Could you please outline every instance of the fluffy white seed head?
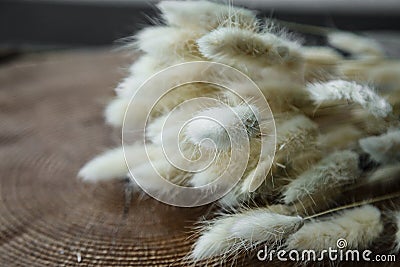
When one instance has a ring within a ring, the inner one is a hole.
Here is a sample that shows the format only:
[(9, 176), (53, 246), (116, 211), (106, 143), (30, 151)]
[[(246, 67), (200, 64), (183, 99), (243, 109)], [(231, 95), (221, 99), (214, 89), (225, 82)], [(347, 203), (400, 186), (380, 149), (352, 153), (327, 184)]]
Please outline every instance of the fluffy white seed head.
[(292, 156), (303, 152), (308, 150), (312, 147), (317, 135), (318, 131), (318, 127), (316, 123), (311, 120), (307, 117), (301, 114), (296, 114), (288, 118), (276, 119), (277, 137), (277, 149), (275, 157), (275, 162), (281, 164), (285, 164)]
[(167, 61), (171, 64), (189, 60), (200, 60), (201, 56), (197, 46), (196, 41), (201, 35), (190, 30), (180, 28), (163, 26), (159, 26), (155, 27), (147, 27), (136, 35), (136, 46), (142, 51), (146, 52), (147, 54), (157, 58), (161, 61)]
[(333, 49), (328, 47), (314, 46), (304, 46), (301, 48), (301, 52), (303, 56), (306, 61), (311, 63), (325, 65), (334, 65), (338, 62), (344, 58), (337, 52)]
[(382, 166), (377, 169), (367, 177), (367, 182), (371, 184), (377, 184), (383, 186), (390, 186), (395, 184), (399, 182), (400, 180), (400, 165), (398, 164), (389, 164), (391, 165), (386, 165)]
[[(78, 176), (82, 178), (84, 181), (93, 182), (104, 180), (123, 178), (127, 177), (128, 172), (128, 168), (125, 160), (123, 148), (119, 147), (105, 152), (96, 157), (84, 165), (79, 172)], [(152, 146), (148, 146), (148, 154), (145, 153), (140, 144), (135, 144), (130, 146), (125, 146), (125, 154), (128, 159), (134, 159), (129, 163), (132, 165), (137, 165), (145, 162), (148, 156), (154, 160), (158, 159), (161, 156), (159, 148)]]
[[(296, 114), (288, 118), (280, 119), (276, 119), (277, 131), (277, 137), (278, 149), (281, 150), (287, 145), (291, 145), (288, 141), (294, 142), (299, 139), (298, 135), (304, 131), (308, 138), (316, 135), (318, 125), (306, 116), (301, 114)], [(287, 141), (290, 144), (286, 144)]]
[(230, 255), (241, 249), (245, 250), (263, 242), (271, 246), (280, 244), (284, 238), (296, 231), (300, 228), (304, 220), (300, 217), (283, 215), (273, 212), (267, 208), (251, 210), (236, 214), (222, 217), (204, 229), (202, 234), (195, 244), (192, 252), (191, 257), (197, 260), (203, 259), (219, 255)]
[[(218, 184), (214, 187), (219, 188), (232, 185), (242, 177), (238, 177), (243, 171), (244, 166), (242, 165), (252, 160), (247, 153), (241, 153), (235, 157), (235, 161), (233, 161), (230, 153), (218, 152), (210, 150), (206, 149), (202, 149), (201, 158), (202, 162), (207, 163), (211, 163), (207, 167), (205, 163), (201, 165), (206, 167), (204, 170), (196, 172), (190, 179), (189, 184), (195, 187), (200, 187), (206, 185), (215, 181), (218, 179)], [(236, 197), (239, 199), (240, 196), (237, 193), (235, 188), (228, 193), (230, 195), (221, 202), (225, 202), (222, 205), (230, 203), (229, 198), (231, 198), (232, 203), (238, 203), (232, 199)]]
[(379, 136), (373, 136), (369, 137), (359, 140), (359, 143), (362, 149), (371, 156), (372, 159), (380, 163), (394, 163), (400, 161), (400, 130), (390, 131), (389, 132)]
[[(142, 130), (144, 126), (144, 121), (148, 118), (152, 119), (167, 113), (176, 107), (184, 101), (198, 97), (214, 96), (218, 90), (211, 86), (198, 83), (188, 84), (177, 87), (174, 86), (182, 80), (181, 75), (193, 75), (194, 79), (200, 76), (193, 73), (194, 70), (185, 70), (183, 73), (171, 75), (164, 80), (165, 84), (162, 88), (153, 83), (154, 87), (146, 84), (138, 92), (137, 90), (140, 86), (138, 80), (133, 79), (131, 85), (136, 87), (127, 88), (114, 100), (110, 103), (105, 112), (106, 120), (109, 124), (118, 127), (122, 126), (124, 117), (126, 119), (125, 123), (132, 129)], [(190, 115), (190, 110), (197, 108), (197, 104), (195, 108), (185, 108)], [(135, 98), (130, 102), (132, 96), (136, 93)], [(166, 91), (175, 87), (176, 88), (166, 93)]]
[(130, 99), (138, 89), (151, 75), (147, 76), (132, 75), (127, 77), (122, 81), (121, 81), (115, 89), (115, 91), (118, 97), (122, 98), (126, 98)]
[(290, 48), (281, 40), (276, 35), (269, 33), (260, 34), (247, 30), (235, 28), (225, 28), (227, 27), (215, 30), (204, 36), (197, 41), (200, 51), (206, 58), (230, 65), (245, 69), (264, 67), (283, 63), (290, 58)]
[(396, 95), (396, 91), (392, 91), (397, 89), (400, 82), (400, 62), (395, 60), (381, 60), (344, 60), (340, 62), (337, 66), (338, 72), (341, 76), (351, 80), (362, 82), (373, 82), (373, 84), (388, 91), (389, 95), (388, 101), (394, 104), (392, 101), (394, 96)]
[(376, 239), (380, 236), (383, 230), (383, 224), (381, 220), (381, 213), (376, 207), (369, 205), (344, 211), (339, 214), (321, 220), (308, 222), (298, 231), (289, 237), (286, 243), (288, 249), (294, 249), (299, 251), (312, 249), (318, 252), (329, 248), (336, 249), (338, 239), (342, 238), (347, 241), (347, 245), (346, 249), (365, 249)]
[(343, 57), (337, 52), (333, 48), (325, 47), (303, 46), (301, 49), (301, 53), (305, 61), (305, 79), (308, 81), (327, 80), (337, 75), (337, 64), (342, 61)]
[(122, 125), (126, 110), (127, 111), (129, 103), (130, 100), (126, 98), (116, 98), (110, 102), (107, 106), (104, 112), (105, 120), (106, 118), (106, 123), (115, 127), (121, 127)]
[(272, 164), (272, 158), (269, 158), (265, 159), (261, 159), (257, 166), (257, 168), (255, 168), (248, 173), (244, 178), (242, 183), (240, 186), (240, 195), (244, 196), (248, 194), (254, 190), (254, 184), (259, 184), (261, 180), (262, 181), (263, 181), (268, 178), (268, 173), (270, 168)]
[(364, 109), (353, 108), (349, 105), (346, 114), (350, 115), (346, 119), (346, 121), (349, 120), (361, 130), (362, 130), (364, 136), (380, 135), (386, 132), (390, 128), (399, 126), (399, 122), (395, 120), (392, 111), (389, 116), (384, 118), (375, 116), (367, 111), (366, 113)]
[(374, 81), (374, 83), (383, 86), (384, 88), (395, 89), (399, 87), (397, 87), (400, 82), (400, 61), (388, 60), (386, 61), (382, 61), (371, 66), (365, 69), (366, 73), (367, 80)]
[(219, 4), (207, 1), (163, 1), (157, 5), (162, 12), (164, 18), (168, 25), (188, 28), (194, 31), (200, 31), (204, 32), (209, 31), (221, 26), (230, 27), (236, 27), (250, 29), (256, 29), (258, 23), (254, 12), (246, 9), (230, 6), (232, 5)]
[(318, 140), (319, 145), (327, 151), (331, 151), (339, 149), (344, 149), (349, 148), (349, 146), (355, 143), (362, 137), (363, 133), (356, 127), (350, 124), (346, 125), (340, 126), (335, 125), (335, 128), (328, 132), (322, 135), (319, 135)]
[(280, 245), (282, 240), (299, 229), (303, 221), (302, 217), (282, 215), (276, 213), (272, 213), (268, 210), (264, 209), (256, 209), (247, 211), (238, 216), (232, 225), (230, 231), (234, 237), (240, 238), (242, 240), (252, 243), (263, 243)]
[(317, 194), (328, 195), (334, 189), (341, 185), (344, 185), (352, 182), (359, 177), (360, 171), (358, 168), (358, 155), (352, 151), (336, 151), (322, 160), (316, 166), (304, 173), (287, 185), (286, 189), (283, 194), (285, 203), (288, 204), (297, 201), (302, 201), (308, 197), (313, 198), (313, 196)]
[(142, 98), (140, 102), (134, 107), (129, 105), (130, 103), (130, 98), (125, 98), (117, 97), (109, 103), (105, 110), (105, 113), (104, 113), (106, 121), (109, 125), (116, 127), (122, 127), (125, 118), (126, 119), (125, 124), (126, 122), (130, 129), (137, 129), (139, 135), (141, 132), (141, 127), (143, 127), (143, 123), (146, 119), (149, 111), (153, 104), (153, 100), (146, 98)]
[(192, 259), (199, 260), (204, 259), (223, 254), (228, 253), (233, 243), (235, 243), (234, 238), (230, 232), (230, 228), (235, 219), (234, 217), (227, 217), (218, 220), (207, 228), (197, 240), (190, 255)]
[(210, 166), (205, 170), (201, 172), (195, 173), (189, 182), (193, 187), (200, 187), (208, 184), (216, 180), (221, 174), (224, 170), (218, 167), (221, 167), (217, 165), (214, 162), (214, 164)]
[[(290, 114), (292, 115), (275, 118), (277, 132), (276, 141), (276, 149), (271, 170), (271, 175), (266, 176), (266, 173), (260, 169), (261, 172), (255, 173), (256, 177), (260, 175), (263, 179), (267, 178), (264, 184), (263, 190), (272, 193), (278, 193), (295, 177), (310, 167), (313, 162), (318, 161), (320, 154), (316, 148), (315, 140), (318, 132), (318, 125), (302, 114)], [(261, 164), (268, 164), (270, 159), (266, 159), (266, 162), (261, 162)]]
[(133, 179), (138, 179), (140, 185), (144, 187), (145, 190), (159, 194), (168, 194), (172, 197), (175, 192), (171, 191), (169, 187), (164, 186), (164, 183), (160, 183), (160, 178), (171, 182), (178, 185), (183, 185), (186, 179), (186, 173), (176, 168), (172, 165), (164, 158), (160, 158), (159, 160), (155, 159), (150, 162), (146, 162), (142, 164), (132, 165), (130, 176), (132, 173), (134, 175)]
[(304, 89), (302, 71), (288, 71), (284, 68), (282, 69), (277, 67), (265, 68), (254, 68), (250, 65), (250, 69), (241, 69), (241, 71), (250, 77), (257, 85), (260, 90), (255, 91), (254, 88), (250, 87), (247, 81), (245, 81), (229, 77), (224, 78), (220, 83), (223, 84), (228, 88), (234, 89), (237, 94), (246, 99), (258, 99), (261, 91), (267, 101), (271, 111), (275, 114), (283, 112), (293, 112), (293, 106), (301, 107), (305, 104), (309, 107), (311, 103), (308, 99), (308, 94)]
[[(166, 91), (184, 83), (189, 80), (192, 81), (199, 81), (208, 79), (211, 75), (218, 76), (223, 76), (214, 68), (206, 69), (200, 64), (195, 64), (188, 67), (175, 69), (171, 69), (167, 72), (163, 72), (159, 73), (163, 79), (163, 86), (154, 85), (154, 87), (150, 87), (146, 81), (146, 80), (151, 77), (135, 75), (127, 77), (118, 87), (116, 90), (119, 97), (130, 98), (135, 94), (142, 85), (145, 86), (146, 90), (141, 90), (141, 96), (150, 96), (153, 98), (154, 96), (161, 97)], [(199, 95), (206, 94), (209, 90), (211, 86), (203, 86), (195, 92)], [(187, 90), (192, 96), (194, 90)], [(186, 98), (184, 95), (179, 98)], [(184, 91), (179, 91), (181, 95)], [(169, 101), (171, 96), (166, 99)], [(192, 84), (192, 86), (196, 86), (196, 84)]]
[(379, 43), (370, 38), (367, 38), (362, 36), (347, 32), (341, 32), (339, 31), (328, 34), (328, 42), (333, 46), (361, 57), (381, 57), (384, 55), (384, 51)]
[(352, 101), (361, 105), (362, 106), (375, 116), (380, 117), (386, 117), (392, 110), (391, 105), (384, 99), (376, 94), (371, 88), (352, 82), (341, 80), (335, 80), (324, 83), (319, 83), (309, 84), (307, 87), (308, 92), (309, 92), (312, 99), (318, 103), (321, 103), (325, 101), (344, 100)]
[(134, 76), (135, 77), (142, 77), (145, 79), (168, 66), (171, 63), (164, 61), (166, 62), (162, 61), (159, 57), (154, 57), (150, 55), (143, 55), (136, 60), (135, 60), (133, 64), (129, 67), (129, 71), (130, 77)]
[[(206, 154), (215, 153), (214, 155), (216, 156), (213, 160), (211, 165), (203, 171), (195, 173), (190, 180), (190, 184), (197, 187), (205, 185), (218, 179), (218, 185), (231, 185), (237, 182), (236, 186), (231, 191), (218, 201), (221, 206), (229, 207), (238, 206), (242, 200), (250, 198), (248, 191), (253, 191), (258, 187), (262, 181), (256, 180), (258, 175), (251, 175), (247, 173), (253, 173), (255, 170), (255, 166), (257, 166), (258, 173), (264, 173), (264, 180), (270, 168), (270, 165), (265, 165), (263, 160), (259, 165), (258, 163), (261, 147), (260, 140), (256, 139), (251, 139), (249, 146), (249, 151), (241, 151), (233, 158), (231, 153), (217, 152), (209, 150), (202, 151), (202, 156)], [(207, 158), (211, 158), (209, 154)], [(240, 177), (237, 175), (243, 175)]]
[[(226, 151), (234, 145), (241, 145), (239, 144), (231, 144), (233, 141), (233, 137), (240, 136), (243, 131), (237, 130), (244, 128), (244, 132), (250, 137), (254, 137), (258, 132), (258, 123), (257, 119), (258, 113), (258, 109), (252, 105), (239, 105), (231, 108), (225, 106), (212, 108), (207, 109), (196, 114), (197, 119), (195, 119), (188, 124), (185, 132), (188, 140), (195, 145), (201, 145), (210, 148), (214, 148), (211, 142), (202, 142), (207, 139), (212, 140), (218, 150)], [(229, 136), (230, 133), (233, 136)], [(241, 138), (245, 138), (243, 135)]]
[(160, 116), (151, 120), (147, 125), (146, 132), (146, 138), (154, 144), (161, 145), (168, 145), (173, 142), (177, 142), (181, 141), (180, 131), (183, 126), (184, 122), (188, 121), (198, 112), (204, 108), (205, 104), (199, 103), (191, 103), (190, 106), (186, 105), (182, 107), (176, 107), (173, 111), (163, 114)]
[(127, 177), (128, 170), (127, 166), (126, 166), (122, 148), (117, 148), (106, 152), (96, 157), (84, 165), (79, 172), (78, 176), (81, 177), (84, 181), (93, 182), (104, 180)]

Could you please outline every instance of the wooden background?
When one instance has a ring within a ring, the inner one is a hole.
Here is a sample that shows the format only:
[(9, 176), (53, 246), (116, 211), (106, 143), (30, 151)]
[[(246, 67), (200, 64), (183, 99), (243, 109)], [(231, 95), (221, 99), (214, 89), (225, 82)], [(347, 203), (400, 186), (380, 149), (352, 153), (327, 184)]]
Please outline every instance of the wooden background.
[[(24, 56), (0, 66), (0, 266), (151, 266), (181, 266), (189, 264), (183, 260), (193, 242), (191, 228), (196, 221), (210, 211), (210, 206), (195, 208), (175, 208), (146, 197), (135, 195), (125, 211), (124, 182), (119, 181), (95, 184), (85, 184), (77, 178), (77, 172), (85, 162), (100, 152), (120, 144), (120, 132), (104, 125), (102, 113), (105, 105), (113, 95), (113, 89), (124, 74), (123, 67), (133, 60), (119, 53), (100, 50), (91, 52), (83, 51), (36, 54)], [(239, 265), (252, 265), (248, 259), (238, 259)], [(210, 262), (208, 266), (219, 265), (219, 259)]]

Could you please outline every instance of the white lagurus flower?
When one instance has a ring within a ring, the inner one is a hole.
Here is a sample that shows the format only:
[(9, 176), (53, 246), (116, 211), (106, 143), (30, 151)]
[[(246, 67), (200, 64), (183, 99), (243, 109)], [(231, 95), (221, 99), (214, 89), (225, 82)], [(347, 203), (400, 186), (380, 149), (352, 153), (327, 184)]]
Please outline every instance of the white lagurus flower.
[(153, 160), (161, 159), (161, 150), (158, 146), (149, 145), (147, 148), (147, 152), (140, 147), (143, 145), (138, 143), (128, 146), (111, 149), (99, 155), (84, 165), (81, 169), (78, 175), (81, 178), (85, 181), (92, 182), (114, 179), (123, 178), (127, 177), (128, 173), (128, 167), (124, 158), (134, 159), (134, 162), (129, 163), (133, 165), (139, 165), (145, 162), (148, 157)]
[(315, 83), (307, 85), (307, 89), (312, 99), (318, 103), (321, 103), (325, 101), (340, 100), (346, 100), (354, 102), (359, 104), (370, 112), (374, 115), (378, 117), (386, 117), (392, 110), (391, 105), (384, 99), (375, 93), (372, 89), (367, 86), (358, 84), (355, 82), (346, 81), (342, 80), (333, 80), (328, 82), (322, 83)]
[(194, 260), (199, 260), (219, 255), (230, 255), (241, 249), (246, 250), (258, 244), (264, 243), (270, 246), (279, 245), (286, 237), (295, 232), (303, 225), (303, 219), (298, 216), (291, 216), (279, 214), (274, 212), (268, 208), (249, 210), (232, 215), (227, 215), (215, 220), (212, 224), (204, 228), (200, 237), (194, 245), (191, 255)]
[(278, 244), (285, 238), (297, 230), (302, 225), (303, 219), (299, 216), (290, 216), (273, 213), (265, 209), (256, 209), (252, 210), (249, 210), (237, 216), (236, 220), (232, 225), (230, 231), (232, 235), (245, 241), (256, 243), (265, 242), (269, 244)]
[(358, 168), (358, 155), (354, 152), (346, 150), (335, 152), (321, 160), (316, 166), (300, 175), (299, 177), (286, 186), (286, 189), (283, 194), (285, 203), (288, 204), (298, 201), (302, 201), (308, 197), (312, 199), (316, 194), (328, 196), (328, 195), (333, 193), (335, 189), (339, 186), (351, 183), (359, 177), (360, 171)]
[(256, 29), (258, 26), (258, 22), (254, 11), (237, 7), (234, 7), (230, 5), (220, 4), (207, 1), (163, 1), (158, 4), (158, 8), (162, 11), (164, 19), (168, 25), (172, 26), (185, 27), (190, 29), (193, 31), (202, 31), (206, 32), (214, 29), (220, 26), (226, 26), (250, 29)]
[(361, 57), (380, 57), (384, 56), (384, 51), (380, 44), (371, 38), (367, 38), (362, 36), (347, 32), (336, 31), (328, 34), (328, 41), (332, 46)]
[[(221, 107), (209, 108), (196, 114), (195, 119), (188, 123), (185, 133), (188, 141), (195, 145), (200, 145), (209, 148), (214, 148), (214, 145), (217, 150), (225, 151), (229, 149), (233, 146), (240, 148), (240, 143), (234, 143), (240, 140), (247, 142), (248, 138), (255, 137), (259, 131), (258, 122), (258, 110), (255, 106), (243, 104), (233, 107), (223, 106)], [(213, 144), (204, 140), (211, 140), (214, 144)], [(243, 135), (244, 132), (247, 135)]]
[[(197, 47), (196, 40), (201, 37), (201, 34), (194, 32), (189, 29), (184, 29), (175, 27), (161, 26), (146, 28), (137, 34), (135, 43), (139, 50), (143, 51), (149, 55), (157, 58), (161, 61), (167, 61), (171, 63), (187, 60), (201, 60), (202, 58)], [(153, 41), (157, 39), (157, 42)]]
[(224, 27), (215, 30), (204, 36), (197, 41), (200, 51), (206, 58), (227, 64), (236, 66), (241, 68), (264, 67), (281, 63), (290, 58), (290, 49), (284, 41), (274, 34), (268, 33), (259, 34), (249, 30), (236, 28)]
[(364, 138), (359, 140), (359, 143), (362, 149), (371, 156), (372, 159), (380, 163), (395, 163), (400, 161), (400, 129), (395, 131), (389, 131), (389, 132), (379, 136), (373, 136)]
[(289, 237), (286, 243), (288, 249), (303, 250), (307, 250), (311, 249), (317, 252), (331, 248), (336, 249), (338, 245), (342, 246), (343, 245), (338, 243), (338, 239), (344, 239), (346, 243), (343, 247), (343, 249), (362, 249), (366, 248), (376, 239), (380, 236), (383, 230), (383, 224), (381, 220), (381, 213), (375, 206), (368, 205), (357, 208), (346, 210), (336, 215), (331, 216), (328, 218), (305, 223), (298, 231)]

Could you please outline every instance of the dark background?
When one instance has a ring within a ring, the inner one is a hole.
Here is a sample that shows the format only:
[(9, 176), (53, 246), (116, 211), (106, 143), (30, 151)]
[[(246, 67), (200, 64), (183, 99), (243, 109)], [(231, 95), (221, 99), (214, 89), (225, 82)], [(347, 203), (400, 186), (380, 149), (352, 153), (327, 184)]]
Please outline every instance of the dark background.
[[(154, 4), (158, 1), (110, 0), (30, 0), (0, 0), (0, 49), (17, 50), (101, 46), (118, 44), (117, 40), (130, 35), (150, 22), (149, 17), (154, 17), (156, 10)], [(235, 4), (246, 6), (260, 11), (260, 17), (270, 17), (290, 21), (354, 31), (400, 31), (400, 0), (394, 0), (350, 0), (346, 1), (340, 0), (252, 0), (248, 1), (236, 0)]]

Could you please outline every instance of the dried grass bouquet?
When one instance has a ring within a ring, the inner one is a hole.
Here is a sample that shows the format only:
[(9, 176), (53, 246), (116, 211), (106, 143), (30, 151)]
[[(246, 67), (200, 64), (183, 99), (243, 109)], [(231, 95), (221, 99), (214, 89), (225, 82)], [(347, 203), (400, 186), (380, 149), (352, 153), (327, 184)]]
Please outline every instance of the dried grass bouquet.
[[(357, 34), (324, 28), (318, 33), (326, 39), (325, 46), (307, 46), (301, 40), (302, 32), (292, 33), (270, 19), (259, 19), (253, 11), (228, 5), (205, 1), (164, 1), (157, 5), (163, 17), (155, 26), (142, 29), (127, 47), (143, 54), (129, 69), (129, 74), (116, 88), (117, 95), (105, 109), (106, 123), (118, 128), (122, 127), (125, 115), (133, 126), (147, 117), (146, 108), (155, 104), (152, 99), (165, 93), (156, 88), (143, 93), (139, 106), (128, 109), (131, 98), (152, 75), (168, 67), (185, 62), (207, 61), (220, 63), (233, 67), (248, 76), (258, 87), (268, 102), (276, 129), (276, 135), (261, 134), (260, 128), (270, 121), (262, 116), (263, 106), (258, 106), (257, 95), (231, 77), (216, 72), (208, 73), (198, 69), (187, 68), (176, 76), (163, 81), (169, 87), (174, 87), (182, 78), (196, 80), (202, 75), (213, 75), (240, 91), (240, 99), (215, 85), (194, 83), (174, 94), (166, 94), (157, 104), (149, 116), (146, 131), (147, 153), (143, 153), (141, 142), (108, 151), (90, 161), (81, 169), (79, 176), (89, 182), (114, 179), (123, 179), (130, 175), (123, 153), (130, 155), (128, 163), (160, 192), (164, 190), (152, 177), (154, 168), (166, 179), (178, 185), (198, 187), (211, 183), (221, 175), (233, 149), (224, 129), (240, 134), (238, 128), (244, 129), (249, 146), (249, 160), (238, 182), (230, 192), (218, 200), (217, 215), (207, 220), (197, 229), (199, 236), (189, 257), (195, 260), (208, 259), (215, 256), (228, 257), (242, 251), (255, 251), (257, 247), (266, 245), (270, 248), (286, 248), (300, 251), (310, 249), (321, 251), (329, 247), (336, 247), (338, 238), (347, 240), (347, 249), (373, 248), (385, 240), (387, 247), (397, 252), (400, 248), (400, 209), (393, 203), (400, 194), (400, 133), (399, 124), (400, 90), (400, 62), (388, 59), (379, 43)], [(200, 150), (213, 152), (216, 156), (212, 164), (200, 172), (187, 171), (170, 164), (164, 156), (162, 146), (177, 139), (185, 154), (197, 158)], [(173, 109), (183, 121), (195, 116), (213, 116), (220, 121), (219, 126), (200, 120), (190, 122), (178, 138), (174, 134), (173, 124), (163, 128), (164, 123)], [(175, 108), (187, 100), (201, 97), (217, 98), (220, 103), (194, 105), (184, 109)], [(274, 136), (274, 157), (260, 157), (260, 143)], [(206, 138), (214, 140), (212, 147), (202, 141)], [(237, 171), (235, 163), (229, 171), (233, 177)], [(133, 182), (128, 185), (140, 191), (140, 187)], [(254, 180), (263, 182), (252, 189)], [(398, 230), (386, 231), (387, 226)], [(152, 164), (147, 163), (146, 158), (151, 158)]]

